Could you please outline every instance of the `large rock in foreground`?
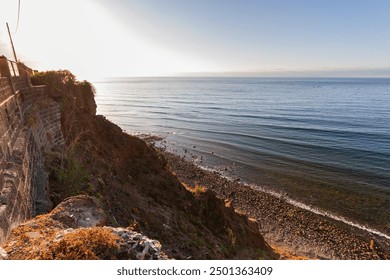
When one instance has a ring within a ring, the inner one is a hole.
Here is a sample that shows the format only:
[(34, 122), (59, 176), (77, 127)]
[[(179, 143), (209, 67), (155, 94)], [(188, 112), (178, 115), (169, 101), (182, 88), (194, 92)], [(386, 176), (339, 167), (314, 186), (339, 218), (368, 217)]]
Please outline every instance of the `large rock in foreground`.
[(150, 239), (143, 235), (127, 228), (101, 227), (105, 224), (106, 217), (103, 211), (98, 207), (97, 202), (94, 198), (80, 195), (67, 199), (48, 214), (39, 216), (13, 229), (9, 237), (0, 249), (0, 259), (44, 259), (48, 260), (59, 259), (77, 260), (86, 259), (167, 259), (166, 255), (161, 252), (161, 246), (159, 241)]

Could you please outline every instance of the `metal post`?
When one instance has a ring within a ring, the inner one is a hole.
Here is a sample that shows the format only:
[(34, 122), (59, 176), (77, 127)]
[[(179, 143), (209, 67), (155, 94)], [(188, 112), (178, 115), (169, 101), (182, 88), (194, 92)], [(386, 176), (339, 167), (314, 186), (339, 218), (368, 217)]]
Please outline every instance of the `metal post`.
[(9, 36), (11, 43), (12, 47), (15, 60), (15, 62), (19, 62), (18, 61), (15, 50), (12, 38), (9, 27), (8, 23), (6, 23), (6, 24), (8, 31)]
[(15, 78), (16, 74), (13, 62), (12, 61), (8, 62), (10, 63), (13, 71), (13, 75)]

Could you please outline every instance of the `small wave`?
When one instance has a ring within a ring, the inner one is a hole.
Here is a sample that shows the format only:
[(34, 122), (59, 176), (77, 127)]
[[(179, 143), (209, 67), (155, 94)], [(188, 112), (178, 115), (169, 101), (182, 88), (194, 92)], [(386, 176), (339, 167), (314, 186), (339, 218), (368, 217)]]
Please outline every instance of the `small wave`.
[[(285, 193), (273, 190), (270, 189), (264, 186), (261, 186), (254, 184), (241, 183), (244, 185), (257, 191), (260, 191), (266, 193), (275, 197), (283, 200), (291, 205), (311, 212), (315, 214), (323, 216), (346, 224), (365, 231), (385, 238), (390, 240), (390, 236), (384, 233), (352, 221), (342, 216), (330, 213), (312, 206), (310, 206), (299, 201), (291, 198)], [(222, 173), (218, 170), (214, 168), (202, 166), (197, 164), (199, 168), (206, 171), (213, 172), (218, 172), (220, 176), (230, 181), (235, 181), (232, 177)]]
[(351, 221), (344, 217), (330, 213), (312, 206), (307, 205), (299, 201), (293, 199), (289, 197), (285, 194), (281, 192), (274, 191), (254, 184), (245, 184), (253, 189), (258, 190), (264, 192), (273, 196), (284, 200), (288, 203), (299, 208), (303, 209), (322, 216), (330, 218), (334, 220), (342, 222), (349, 225), (360, 229), (368, 232), (385, 238), (390, 240), (390, 236), (377, 230), (368, 227), (355, 222)]

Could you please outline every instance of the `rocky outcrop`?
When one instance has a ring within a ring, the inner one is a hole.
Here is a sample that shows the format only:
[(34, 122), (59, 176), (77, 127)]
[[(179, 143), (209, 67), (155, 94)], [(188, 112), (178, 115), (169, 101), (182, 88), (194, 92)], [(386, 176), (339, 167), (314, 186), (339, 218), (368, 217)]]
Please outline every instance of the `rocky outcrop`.
[(81, 195), (69, 198), (54, 209), (48, 214), (39, 216), (13, 229), (10, 236), (0, 249), (0, 258), (5, 259), (44, 259), (48, 260), (61, 259), (143, 259), (167, 259), (167, 256), (162, 252), (160, 242), (149, 238), (129, 228), (113, 227), (102, 226), (106, 223), (106, 216), (102, 209), (97, 205), (97, 199), (90, 197)]
[(58, 205), (57, 205), (55, 209), (51, 211), (50, 217), (55, 220), (60, 222), (66, 228), (82, 228), (87, 227), (102, 226), (106, 224), (106, 216), (103, 210), (98, 207), (98, 201), (94, 198), (82, 195), (71, 197), (66, 199)]

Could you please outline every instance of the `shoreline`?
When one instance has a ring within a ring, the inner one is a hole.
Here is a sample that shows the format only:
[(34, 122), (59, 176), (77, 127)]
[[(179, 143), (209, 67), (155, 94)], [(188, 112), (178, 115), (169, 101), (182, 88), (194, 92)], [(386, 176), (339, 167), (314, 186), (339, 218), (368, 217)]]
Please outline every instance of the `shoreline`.
[[(348, 224), (341, 220), (336, 220), (330, 216), (326, 216), (290, 203), (282, 196), (278, 197), (266, 190), (256, 189), (237, 180), (229, 180), (216, 171), (207, 170), (197, 165), (194, 160), (189, 161), (181, 156), (168, 151), (163, 146), (159, 148), (167, 162), (169, 168), (182, 182), (191, 187), (200, 186), (206, 187), (235, 208), (237, 212), (245, 214), (249, 218), (257, 219), (259, 226), (259, 230), (269, 244), (282, 255), (282, 258), (336, 259), (346, 259), (350, 260), (359, 259), (375, 260), (382, 259), (390, 259), (390, 240), (385, 237), (367, 231), (354, 225)], [(145, 141), (153, 143), (159, 140), (154, 137)]]

